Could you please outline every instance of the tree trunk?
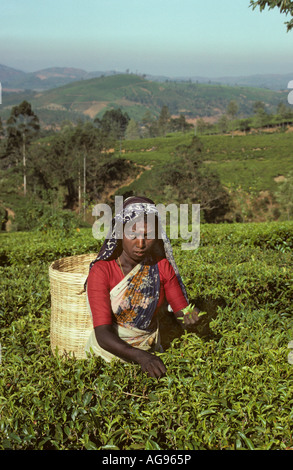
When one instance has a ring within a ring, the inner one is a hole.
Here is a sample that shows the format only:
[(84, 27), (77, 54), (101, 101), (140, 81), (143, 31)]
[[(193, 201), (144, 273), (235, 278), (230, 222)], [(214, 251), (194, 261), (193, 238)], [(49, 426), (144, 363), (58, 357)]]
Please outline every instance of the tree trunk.
[(86, 156), (84, 153), (84, 165), (83, 163), (84, 169), (83, 167), (84, 172), (83, 176), (84, 182), (83, 181), (84, 191), (84, 203), (83, 214), (83, 218), (85, 221), (86, 204)]
[(81, 210), (81, 183), (80, 174), (80, 170), (79, 168), (78, 175), (78, 212), (80, 216)]
[(26, 196), (27, 189), (26, 174), (26, 148), (25, 141), (25, 137), (23, 134), (23, 169), (24, 187), (24, 196)]

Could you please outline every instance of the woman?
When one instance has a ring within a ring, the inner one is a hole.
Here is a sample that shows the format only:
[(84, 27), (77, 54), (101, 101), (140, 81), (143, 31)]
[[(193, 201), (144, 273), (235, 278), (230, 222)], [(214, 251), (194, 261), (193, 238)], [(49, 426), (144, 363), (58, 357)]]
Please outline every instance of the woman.
[[(112, 231), (107, 237), (96, 259), (91, 263), (87, 283), (87, 297), (89, 309), (92, 316), (94, 329), (87, 343), (86, 350), (104, 358), (108, 362), (115, 358), (140, 364), (142, 371), (146, 372), (152, 377), (160, 378), (167, 370), (161, 359), (151, 352), (161, 351), (157, 313), (165, 299), (171, 307), (178, 321), (184, 326), (192, 325), (198, 321), (197, 309), (185, 316), (182, 310), (189, 306), (187, 295), (172, 254), (171, 244), (161, 226), (158, 212), (153, 201), (147, 198), (130, 197), (124, 201), (122, 213), (116, 215), (112, 222)], [(122, 224), (124, 229), (120, 237), (118, 231)], [(155, 222), (150, 224), (150, 219)]]

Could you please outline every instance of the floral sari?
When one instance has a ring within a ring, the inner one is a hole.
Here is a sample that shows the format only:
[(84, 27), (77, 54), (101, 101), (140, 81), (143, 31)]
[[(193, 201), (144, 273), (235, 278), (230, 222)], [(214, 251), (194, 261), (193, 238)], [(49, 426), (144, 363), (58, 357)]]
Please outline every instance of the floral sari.
[[(155, 328), (149, 329), (150, 324), (159, 299), (160, 283), (159, 274), (157, 265), (138, 264), (133, 268), (131, 272), (120, 281), (110, 292), (111, 307), (114, 318), (113, 326), (119, 337), (132, 346), (143, 350), (162, 351), (160, 341), (158, 321)], [(117, 357), (100, 347), (97, 342), (94, 330), (93, 330), (88, 340), (86, 347), (87, 352), (100, 356), (108, 362)]]

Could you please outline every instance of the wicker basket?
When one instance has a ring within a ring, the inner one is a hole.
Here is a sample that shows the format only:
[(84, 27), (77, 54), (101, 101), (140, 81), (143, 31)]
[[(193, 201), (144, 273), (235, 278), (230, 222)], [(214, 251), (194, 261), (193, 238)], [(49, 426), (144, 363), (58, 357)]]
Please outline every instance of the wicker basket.
[(84, 286), (89, 270), (89, 264), (98, 255), (94, 254), (85, 254), (60, 259), (53, 262), (49, 267), (49, 272), (51, 296), (51, 309), (50, 338), (51, 348), (54, 355), (56, 351), (58, 347), (58, 354), (70, 354), (78, 359), (85, 359), (86, 355), (84, 349), (88, 338), (93, 328), (92, 320), (87, 307), (86, 294), (84, 290)]

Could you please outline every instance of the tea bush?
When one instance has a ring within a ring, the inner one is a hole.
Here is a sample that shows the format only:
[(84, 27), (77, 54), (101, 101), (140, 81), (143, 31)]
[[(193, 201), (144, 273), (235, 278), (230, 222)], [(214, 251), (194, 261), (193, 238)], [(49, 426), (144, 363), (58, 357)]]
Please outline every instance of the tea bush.
[(53, 356), (50, 347), (50, 297), (48, 267), (54, 259), (75, 254), (98, 251), (100, 244), (92, 237), (91, 230), (83, 229), (70, 235), (27, 233), (1, 234), (1, 291), (0, 324), (1, 328), (0, 449), (117, 449), (178, 450), (263, 449), (292, 449), (293, 370), (287, 359), (289, 341), (293, 339), (291, 304), (293, 296), (292, 278), (293, 272), (292, 251), (293, 223), (279, 223), (233, 225), (201, 225), (201, 245), (195, 253), (180, 250), (180, 240), (174, 242), (174, 254), (191, 300), (206, 312), (199, 326), (187, 331), (181, 330), (169, 313), (161, 318), (162, 339), (165, 351), (161, 356), (167, 367), (167, 375), (158, 381), (143, 375), (137, 365), (114, 362), (110, 366), (97, 357), (83, 360)]

